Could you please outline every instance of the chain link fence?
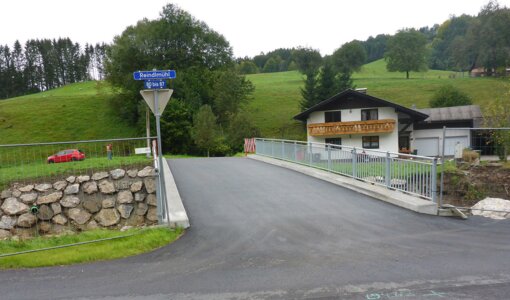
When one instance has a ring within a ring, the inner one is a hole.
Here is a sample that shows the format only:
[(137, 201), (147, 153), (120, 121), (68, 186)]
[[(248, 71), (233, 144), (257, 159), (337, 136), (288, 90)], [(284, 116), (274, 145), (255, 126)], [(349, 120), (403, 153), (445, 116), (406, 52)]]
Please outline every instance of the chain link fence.
[(90, 175), (97, 172), (121, 168), (141, 167), (154, 165), (151, 156), (145, 153), (137, 154), (136, 149), (147, 148), (147, 138), (131, 138), (127, 139), (96, 140), (49, 143), (18, 144), (0, 145), (0, 191), (14, 183), (21, 185), (49, 182), (65, 178), (72, 175)]

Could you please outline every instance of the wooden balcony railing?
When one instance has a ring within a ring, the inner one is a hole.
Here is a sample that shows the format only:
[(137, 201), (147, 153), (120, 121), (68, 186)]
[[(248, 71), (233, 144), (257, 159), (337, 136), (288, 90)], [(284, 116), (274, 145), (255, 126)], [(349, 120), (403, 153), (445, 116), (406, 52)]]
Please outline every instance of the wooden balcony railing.
[(311, 124), (308, 125), (308, 129), (309, 135), (314, 136), (332, 136), (336, 135), (357, 134), (385, 133), (388, 133), (393, 131), (395, 127), (396, 121), (392, 119), (385, 119), (381, 120), (360, 121), (342, 122), (321, 123)]

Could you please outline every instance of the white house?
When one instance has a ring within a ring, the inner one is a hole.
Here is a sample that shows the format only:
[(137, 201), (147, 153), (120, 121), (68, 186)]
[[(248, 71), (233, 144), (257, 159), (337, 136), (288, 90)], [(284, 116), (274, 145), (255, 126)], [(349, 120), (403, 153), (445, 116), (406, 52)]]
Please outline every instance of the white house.
[[(426, 156), (438, 156), (440, 152), (443, 126), (470, 127), (476, 125), (473, 121), (474, 117), (482, 117), (478, 106), (441, 108), (437, 109), (426, 109), (420, 110), (407, 108), (389, 101), (366, 94), (366, 88), (360, 91), (348, 89), (341, 93), (321, 102), (307, 110), (295, 116), (294, 119), (306, 122), (307, 130), (307, 141), (325, 143), (393, 152), (411, 152)], [(467, 147), (471, 146), (471, 137), (468, 130), (461, 130), (457, 132), (448, 130), (446, 148), (453, 149), (455, 144), (460, 141)]]

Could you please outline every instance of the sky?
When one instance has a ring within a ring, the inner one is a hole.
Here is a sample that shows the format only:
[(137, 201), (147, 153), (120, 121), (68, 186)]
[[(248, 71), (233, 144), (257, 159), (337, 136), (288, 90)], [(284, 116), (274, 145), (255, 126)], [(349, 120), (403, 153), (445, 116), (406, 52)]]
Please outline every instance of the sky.
[[(317, 49), (324, 55), (330, 54), (344, 43), (357, 39), (361, 41), (378, 34), (393, 34), (403, 28), (430, 26), (443, 23), (452, 15), (458, 16), (463, 14), (476, 15), (489, 0), (350, 0), (196, 0), (28, 0), (8, 0), (2, 2), (0, 13), (0, 44), (12, 46), (16, 39), (23, 43), (28, 39), (68, 37), (81, 44), (102, 42), (111, 43), (115, 35), (120, 35), (125, 28), (144, 18), (157, 19), (163, 6), (170, 2), (176, 4), (198, 19), (208, 24), (210, 28), (222, 34), (231, 44), (235, 57), (253, 56), (279, 48), (289, 48), (301, 46)], [(500, 5), (510, 7), (510, 0), (499, 0)]]

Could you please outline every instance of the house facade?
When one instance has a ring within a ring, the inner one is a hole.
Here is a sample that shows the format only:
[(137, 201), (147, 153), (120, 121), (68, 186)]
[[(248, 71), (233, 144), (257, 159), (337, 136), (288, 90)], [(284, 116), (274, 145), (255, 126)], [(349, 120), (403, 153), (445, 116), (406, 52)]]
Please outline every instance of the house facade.
[[(349, 89), (328, 99), (295, 116), (294, 119), (305, 122), (307, 127), (307, 140), (311, 142), (324, 143), (393, 152), (414, 153), (425, 156), (436, 156), (440, 154), (439, 150), (442, 145), (442, 126), (456, 125), (458, 127), (472, 127), (476, 124), (470, 119), (476, 115), (476, 109), (472, 107), (431, 109), (420, 110), (407, 108), (389, 101), (368, 95), (365, 90), (359, 91)], [(468, 130), (461, 130), (457, 132), (449, 130), (446, 139), (447, 153), (460, 141), (467, 147), (471, 146), (471, 137)]]

